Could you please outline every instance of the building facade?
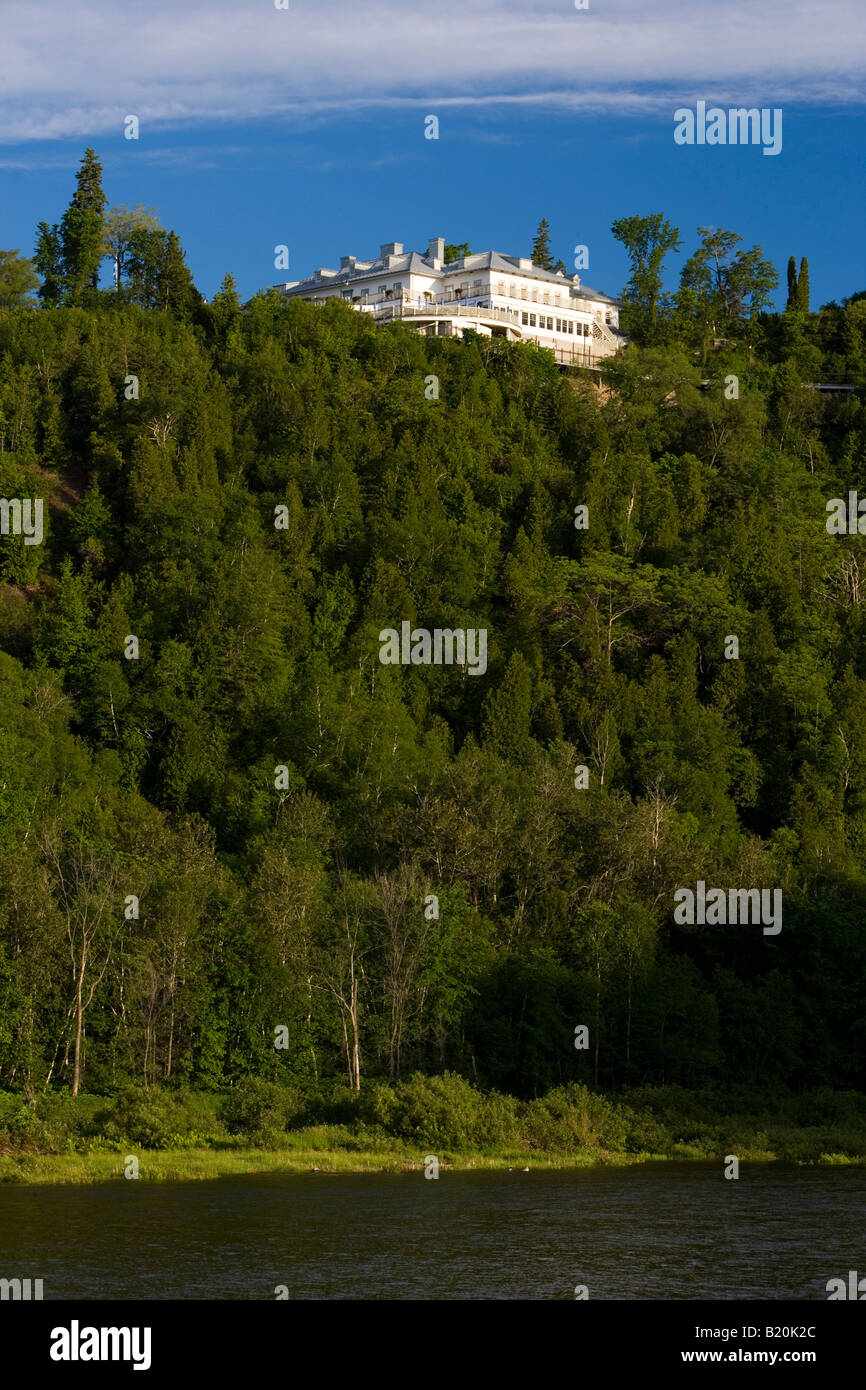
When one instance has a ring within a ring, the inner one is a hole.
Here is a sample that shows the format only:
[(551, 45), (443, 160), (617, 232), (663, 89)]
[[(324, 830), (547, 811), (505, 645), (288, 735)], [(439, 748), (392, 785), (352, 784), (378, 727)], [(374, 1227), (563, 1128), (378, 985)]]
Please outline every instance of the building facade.
[(337, 297), (381, 321), (402, 318), (429, 336), (462, 336), (467, 327), (485, 336), (500, 336), (512, 341), (531, 340), (553, 351), (558, 361), (590, 366), (615, 352), (625, 341), (618, 328), (618, 305), (611, 297), (582, 285), (579, 276), (548, 271), (525, 259), (492, 252), (475, 253), (445, 264), (443, 238), (430, 241), (426, 256), (406, 251), (400, 242), (382, 244), (378, 258), (365, 261), (344, 255), (339, 270), (321, 268), (305, 280), (283, 283), (277, 287), (288, 297), (298, 296), (318, 303)]

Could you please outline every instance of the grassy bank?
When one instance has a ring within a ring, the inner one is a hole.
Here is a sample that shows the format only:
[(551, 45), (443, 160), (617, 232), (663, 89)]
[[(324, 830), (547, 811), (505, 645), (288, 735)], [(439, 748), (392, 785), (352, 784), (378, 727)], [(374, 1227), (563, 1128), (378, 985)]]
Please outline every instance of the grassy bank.
[[(220, 1150), (140, 1151), (139, 1179), (152, 1182), (194, 1181), (264, 1173), (422, 1173), (425, 1155), (410, 1154), (401, 1147), (359, 1153), (336, 1149), (328, 1151), (305, 1147), (287, 1150), (236, 1149)], [(57, 1184), (88, 1184), (124, 1180), (124, 1156), (104, 1153), (47, 1155), (20, 1154), (0, 1156), (0, 1183)], [(612, 1155), (606, 1160), (589, 1151), (581, 1153), (544, 1154), (523, 1152), (442, 1154), (439, 1159), (441, 1171), (562, 1169), (592, 1166), (604, 1161), (619, 1165), (645, 1161), (650, 1155)]]
[(370, 1084), (358, 1095), (336, 1087), (304, 1095), (276, 1083), (251, 1078), (222, 1095), (163, 1088), (126, 1088), (109, 1097), (48, 1094), (27, 1105), (20, 1096), (0, 1093), (0, 1183), (86, 1183), (121, 1180), (128, 1157), (135, 1157), (143, 1181), (178, 1181), (267, 1172), (409, 1172), (422, 1170), (428, 1155), (435, 1155), (444, 1170), (561, 1168), (667, 1159), (721, 1161), (731, 1153), (746, 1162), (786, 1161), (801, 1164), (866, 1164), (866, 1098), (858, 1093), (813, 1092), (796, 1095), (690, 1092), (675, 1088), (643, 1088), (611, 1098), (571, 1084), (532, 1101), (479, 1091), (458, 1076), (449, 1075)]

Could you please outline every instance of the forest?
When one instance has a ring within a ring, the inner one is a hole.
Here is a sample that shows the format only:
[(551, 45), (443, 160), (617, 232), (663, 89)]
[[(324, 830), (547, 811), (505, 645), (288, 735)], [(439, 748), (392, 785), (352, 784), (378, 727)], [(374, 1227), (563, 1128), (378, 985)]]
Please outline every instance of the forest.
[[(44, 500), (44, 539), (32, 545), (5, 507), (0, 545), (0, 1085), (24, 1107), (53, 1094), (111, 1097), (131, 1088), (221, 1095), (266, 1081), (313, 1098), (433, 1076), (526, 1104), (576, 1082), (601, 1097), (670, 1086), (713, 1095), (738, 1086), (789, 1098), (811, 1091), (866, 1092), (866, 567), (862, 535), (828, 531), (828, 503), (866, 489), (866, 290), (812, 310), (806, 261), (789, 264), (787, 308), (771, 309), (776, 270), (735, 233), (701, 228), (674, 290), (666, 289), (681, 236), (660, 214), (624, 217), (611, 226), (632, 267), (620, 301), (628, 347), (596, 373), (559, 367), (544, 349), (489, 338), (429, 339), (332, 302), (321, 308), (265, 289), (243, 304), (230, 274), (208, 303), (195, 288), (180, 242), (148, 209), (108, 209), (98, 158), (87, 151), (64, 220), (39, 226), (34, 258), (0, 252), (0, 497)], [(783, 930), (675, 922), (675, 892), (696, 884), (782, 891)], [(487, 631), (487, 669), (380, 663), (380, 633), (402, 624)]]

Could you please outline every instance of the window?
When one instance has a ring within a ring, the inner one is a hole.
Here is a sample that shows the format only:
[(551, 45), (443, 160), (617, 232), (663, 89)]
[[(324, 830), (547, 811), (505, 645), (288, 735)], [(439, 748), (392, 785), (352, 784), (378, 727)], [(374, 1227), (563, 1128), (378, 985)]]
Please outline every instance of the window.
[(531, 326), (535, 327), (537, 322), (535, 314), (530, 313), (529, 317), (530, 325)]
[(528, 296), (527, 286), (521, 286), (521, 300), (527, 300)]
[(556, 332), (563, 332), (563, 327), (561, 318), (557, 317), (555, 323), (556, 321)]
[(552, 331), (554, 324), (554, 320), (552, 316), (547, 317), (547, 328)]
[(482, 278), (477, 278), (473, 280), (473, 287), (480, 287), (482, 284)]
[(524, 325), (528, 325), (529, 320), (529, 316), (527, 312), (523, 311), (521, 314), (521, 323)]
[(506, 288), (505, 283), (500, 281), (497, 286), (497, 294), (502, 297), (504, 297), (506, 293)]
[(543, 293), (543, 302), (546, 304), (550, 304), (551, 300), (550, 299), (550, 291), (546, 290)]
[(378, 287), (378, 293), (383, 296), (387, 291), (387, 286), (383, 284)]

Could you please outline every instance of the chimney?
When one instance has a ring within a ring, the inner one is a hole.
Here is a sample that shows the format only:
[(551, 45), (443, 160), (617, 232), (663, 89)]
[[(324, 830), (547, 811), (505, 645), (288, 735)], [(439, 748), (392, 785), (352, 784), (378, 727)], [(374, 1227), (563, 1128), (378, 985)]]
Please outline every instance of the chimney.
[(390, 256), (399, 256), (403, 254), (404, 247), (402, 243), (393, 242), (381, 245), (380, 250), (380, 258), (383, 260)]
[(356, 256), (349, 255), (341, 257), (340, 270), (355, 269), (356, 260)]
[(444, 255), (445, 245), (444, 238), (434, 238), (429, 240), (428, 253), (428, 259), (434, 260), (441, 263), (444, 262)]

